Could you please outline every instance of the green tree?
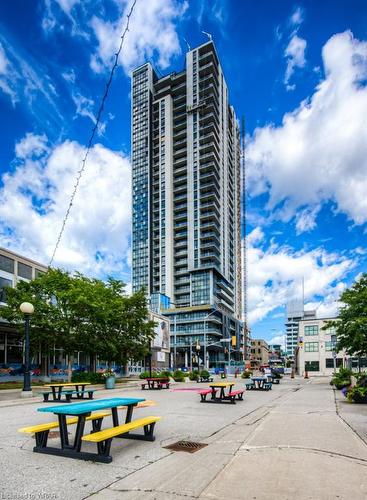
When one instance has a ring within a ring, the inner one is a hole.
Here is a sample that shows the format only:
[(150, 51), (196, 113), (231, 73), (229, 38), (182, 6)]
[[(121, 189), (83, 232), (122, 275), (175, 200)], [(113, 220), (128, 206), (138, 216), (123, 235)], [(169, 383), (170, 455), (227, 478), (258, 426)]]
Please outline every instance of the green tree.
[(338, 318), (327, 322), (324, 328), (335, 327), (337, 338), (337, 350), (345, 349), (349, 355), (363, 356), (367, 354), (367, 273), (365, 273), (348, 289), (343, 292), (339, 300), (344, 304), (340, 309)]
[(31, 344), (33, 354), (40, 349), (46, 354), (51, 353), (54, 347), (63, 349), (69, 356), (69, 364), (71, 365), (74, 352), (82, 351), (93, 356), (98, 355), (102, 361), (126, 363), (130, 359), (142, 359), (148, 350), (149, 343), (154, 336), (154, 322), (148, 321), (148, 312), (146, 296), (143, 290), (127, 297), (124, 283), (118, 280), (110, 279), (106, 282), (96, 279), (90, 279), (78, 273), (72, 276), (67, 272), (57, 269), (50, 269), (47, 273), (30, 282), (19, 282), (16, 288), (8, 290), (7, 305), (1, 310), (1, 315), (22, 332), (23, 317), (18, 308), (22, 301), (32, 302), (36, 308), (31, 320)]

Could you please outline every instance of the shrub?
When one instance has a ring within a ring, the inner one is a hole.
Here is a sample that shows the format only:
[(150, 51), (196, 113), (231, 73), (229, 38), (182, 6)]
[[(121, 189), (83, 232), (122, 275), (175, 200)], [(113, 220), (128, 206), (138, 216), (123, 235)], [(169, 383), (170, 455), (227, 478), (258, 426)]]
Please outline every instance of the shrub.
[(367, 387), (353, 387), (347, 391), (347, 397), (348, 401), (352, 402), (353, 401), (357, 403), (367, 403)]
[(250, 378), (252, 375), (253, 374), (252, 371), (248, 370), (246, 370), (241, 374), (241, 378), (246, 379)]
[(102, 373), (86, 372), (73, 372), (72, 374), (71, 381), (76, 383), (77, 382), (89, 382), (93, 384), (104, 384), (105, 382), (105, 378), (104, 378)]
[(208, 371), (207, 370), (203, 370), (200, 372), (200, 376), (203, 377), (208, 378), (210, 375)]
[[(140, 373), (139, 378), (142, 379), (150, 378), (150, 375), (149, 371), (144, 371)], [(157, 372), (152, 371), (151, 376), (152, 378), (160, 376), (156, 373)]]
[(357, 386), (360, 387), (367, 387), (367, 373), (365, 372), (361, 372), (363, 373), (355, 374), (355, 376), (357, 379)]
[(183, 382), (185, 381), (186, 373), (183, 372), (179, 370), (177, 370), (173, 373), (173, 377), (176, 382)]
[(167, 371), (163, 371), (159, 373), (160, 378), (161, 377), (164, 377), (169, 378), (171, 376), (171, 372)]
[(337, 389), (343, 389), (341, 388), (348, 387), (351, 383), (351, 376), (353, 373), (352, 371), (346, 368), (341, 367), (338, 372), (334, 373), (332, 378), (331, 383), (333, 386), (334, 384)]
[(199, 371), (197, 370), (193, 370), (193, 371), (189, 373), (189, 379), (193, 381), (198, 380), (199, 376)]

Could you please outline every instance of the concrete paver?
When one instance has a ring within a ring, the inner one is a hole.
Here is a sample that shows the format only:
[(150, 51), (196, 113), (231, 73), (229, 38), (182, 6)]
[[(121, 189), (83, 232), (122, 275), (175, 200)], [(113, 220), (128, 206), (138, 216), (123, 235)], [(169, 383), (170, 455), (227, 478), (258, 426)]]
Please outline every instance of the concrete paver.
[[(17, 428), (50, 420), (50, 416), (36, 412), (41, 402), (25, 403), (0, 408), (2, 425), (0, 429), (0, 469), (7, 472), (0, 475), (0, 498), (20, 498), (47, 492), (50, 498), (71, 499), (148, 499), (171, 500), (179, 498), (226, 499), (301, 499), (363, 499), (367, 497), (367, 446), (337, 413), (333, 391), (325, 380), (306, 381), (285, 379), (270, 392), (247, 391), (243, 402), (232, 405), (201, 404), (197, 392), (168, 390), (143, 392), (136, 387), (127, 387), (113, 391), (98, 392), (96, 397), (141, 396), (156, 401), (156, 407), (136, 409), (135, 416), (159, 415), (163, 418), (156, 427), (156, 439), (154, 443), (114, 439), (111, 452), (113, 459), (112, 464), (98, 464), (32, 453), (34, 440), (28, 436), (16, 433)], [(206, 447), (193, 454), (171, 451), (163, 447), (180, 439), (187, 439), (207, 443)], [(173, 388), (199, 388), (196, 384), (188, 383)], [(237, 389), (243, 386), (243, 381), (236, 380)]]

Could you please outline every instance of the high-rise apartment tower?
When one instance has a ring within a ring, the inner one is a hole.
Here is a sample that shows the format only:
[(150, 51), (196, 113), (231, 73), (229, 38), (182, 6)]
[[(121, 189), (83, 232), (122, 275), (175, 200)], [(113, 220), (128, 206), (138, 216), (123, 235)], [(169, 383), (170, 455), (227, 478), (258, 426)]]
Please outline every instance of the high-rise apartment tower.
[(134, 70), (132, 76), (132, 151), (133, 207), (132, 256), (133, 290), (145, 287), (150, 296), (161, 294), (170, 297), (171, 308), (163, 311), (171, 320), (171, 337), (174, 348), (173, 364), (190, 366), (195, 355), (206, 366), (218, 366), (230, 358), (239, 361), (243, 356), (243, 339), (241, 318), (242, 288), (240, 229), (240, 144), (239, 129), (234, 109), (229, 103), (227, 87), (214, 44), (210, 41), (186, 53), (186, 65), (183, 71), (158, 78), (151, 64), (147, 63)]

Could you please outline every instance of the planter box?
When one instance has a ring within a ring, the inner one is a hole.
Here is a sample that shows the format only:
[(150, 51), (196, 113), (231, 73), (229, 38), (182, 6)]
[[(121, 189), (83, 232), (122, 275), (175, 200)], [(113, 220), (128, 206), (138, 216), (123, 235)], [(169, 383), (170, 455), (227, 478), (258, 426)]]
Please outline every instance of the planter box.
[(363, 396), (362, 396), (359, 394), (354, 394), (353, 397), (353, 401), (358, 404), (367, 404), (367, 395)]
[(108, 376), (105, 380), (105, 388), (108, 389), (114, 389), (115, 387), (115, 377), (113, 376), (109, 377)]

